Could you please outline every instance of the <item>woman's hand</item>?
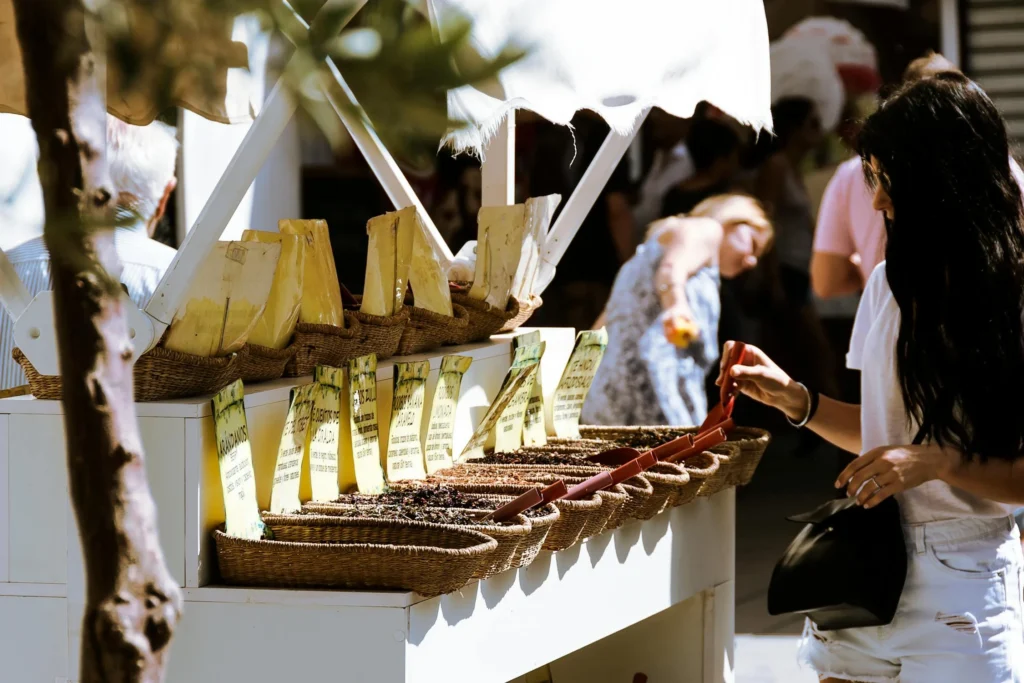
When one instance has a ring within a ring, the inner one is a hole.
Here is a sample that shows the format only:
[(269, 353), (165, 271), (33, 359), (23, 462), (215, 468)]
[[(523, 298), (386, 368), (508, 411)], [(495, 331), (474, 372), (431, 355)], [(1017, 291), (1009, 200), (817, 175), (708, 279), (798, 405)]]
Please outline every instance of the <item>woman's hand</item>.
[[(766, 405), (777, 408), (793, 421), (798, 422), (804, 419), (810, 407), (810, 398), (806, 390), (791, 378), (760, 349), (748, 344), (742, 365), (734, 365), (731, 370), (731, 377), (735, 380), (740, 391), (744, 394)], [(719, 375), (715, 384), (721, 385), (726, 364), (735, 342), (730, 341), (725, 344), (721, 357)]]
[(858, 457), (843, 470), (835, 484), (836, 488), (846, 487), (849, 497), (856, 497), (859, 504), (866, 508), (872, 508), (895, 494), (915, 488), (929, 481), (940, 478), (943, 471), (950, 464), (947, 456), (931, 446), (887, 446), (874, 449)]

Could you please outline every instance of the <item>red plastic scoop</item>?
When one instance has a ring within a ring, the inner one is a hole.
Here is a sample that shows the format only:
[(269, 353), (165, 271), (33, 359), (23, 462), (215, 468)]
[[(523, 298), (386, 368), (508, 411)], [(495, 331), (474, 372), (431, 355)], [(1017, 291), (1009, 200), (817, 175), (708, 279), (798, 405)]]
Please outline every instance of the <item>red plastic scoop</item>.
[(736, 381), (731, 376), (731, 370), (734, 365), (742, 364), (746, 354), (746, 344), (737, 341), (733, 346), (726, 364), (723, 370), (723, 378), (720, 390), (720, 403), (709, 412), (698, 433), (698, 437), (731, 417), (737, 395), (739, 391)]
[(611, 471), (604, 471), (568, 489), (567, 494), (562, 498), (565, 500), (577, 500), (588, 496), (596, 492), (611, 486), (615, 483)]
[(548, 504), (549, 503), (562, 498), (567, 494), (568, 490), (565, 484), (561, 479), (541, 490), (542, 498), (540, 505)]
[(705, 451), (727, 440), (725, 432), (721, 429), (716, 429), (701, 436), (694, 442), (693, 446), (688, 449), (683, 450), (665, 459), (666, 462), (677, 462)]
[(499, 523), (506, 521), (525, 511), (542, 503), (543, 499), (542, 489), (537, 488), (533, 488), (484, 517), (482, 521), (493, 521)]

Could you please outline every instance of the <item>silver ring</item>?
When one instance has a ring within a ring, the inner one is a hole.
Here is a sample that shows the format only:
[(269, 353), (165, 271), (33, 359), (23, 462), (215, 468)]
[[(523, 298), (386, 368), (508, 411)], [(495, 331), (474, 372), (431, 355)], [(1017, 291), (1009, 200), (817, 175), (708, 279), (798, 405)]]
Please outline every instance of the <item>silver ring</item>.
[(876, 478), (872, 477), (868, 479), (876, 486), (876, 490), (881, 490), (882, 488), (875, 479)]

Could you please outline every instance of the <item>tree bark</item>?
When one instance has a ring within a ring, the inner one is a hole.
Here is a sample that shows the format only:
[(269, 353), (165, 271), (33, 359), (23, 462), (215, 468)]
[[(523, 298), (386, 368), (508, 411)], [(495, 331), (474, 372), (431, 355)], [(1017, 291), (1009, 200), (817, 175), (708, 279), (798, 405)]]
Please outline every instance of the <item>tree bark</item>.
[(148, 485), (133, 399), (132, 352), (118, 279), (120, 268), (114, 247), (112, 211), (116, 198), (106, 168), (106, 112), (102, 69), (98, 69), (86, 28), (91, 20), (81, 0), (15, 0), (16, 24), (25, 70), (28, 109), (40, 146), (39, 168), (46, 208), (44, 235), (51, 258), (56, 328), (61, 372), (70, 493), (82, 543), (86, 580), (80, 671), (81, 683), (157, 682), (163, 680), (169, 642), (180, 614), (181, 598), (178, 586), (166, 568), (157, 533), (155, 507)]

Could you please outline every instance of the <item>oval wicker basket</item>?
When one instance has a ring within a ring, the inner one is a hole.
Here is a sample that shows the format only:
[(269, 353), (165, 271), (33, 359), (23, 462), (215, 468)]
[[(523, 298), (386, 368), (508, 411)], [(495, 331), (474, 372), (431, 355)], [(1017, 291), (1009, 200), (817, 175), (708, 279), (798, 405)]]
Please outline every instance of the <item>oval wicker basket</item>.
[(416, 306), (407, 306), (410, 317), (402, 332), (396, 352), (398, 356), (412, 355), (429, 351), (439, 347), (454, 334), (469, 325), (469, 313), (463, 306), (453, 303), (453, 317), (445, 316)]
[(282, 377), (288, 364), (298, 351), (298, 345), (293, 338), (291, 343), (283, 349), (275, 349), (253, 344), (245, 344), (246, 353), (241, 356), (239, 362), (239, 376), (246, 383), (274, 380)]
[(514, 298), (510, 298), (505, 310), (501, 310), (482, 301), (470, 298), (468, 295), (452, 291), (452, 302), (464, 308), (467, 312), (468, 320), (465, 328), (451, 330), (444, 343), (451, 345), (460, 345), (485, 340), (497, 333), (511, 320), (519, 314), (519, 304)]
[[(503, 525), (493, 524), (465, 525), (466, 528), (481, 532), (496, 540), (498, 544), (488, 563), (481, 566), (472, 578), (484, 579), (492, 575), (503, 572), (510, 568), (514, 555), (531, 531), (531, 521), (520, 515), (513, 519), (513, 523)], [(337, 516), (358, 509), (365, 506), (342, 503), (307, 503), (302, 506), (303, 513), (310, 515)], [(264, 513), (264, 520), (273, 530), (275, 539), (286, 541), (305, 541), (309, 539), (292, 536), (297, 530), (301, 531), (307, 527), (290, 527), (281, 535), (275, 525), (276, 517)]]
[(430, 597), (458, 590), (484, 565), (488, 563), (498, 543), (483, 533), (459, 527), (418, 522), (389, 522), (331, 517), (314, 517), (300, 522), (322, 531), (325, 537), (339, 539), (331, 543), (241, 539), (227, 536), (222, 529), (214, 530), (221, 578), (229, 584), (269, 587), (300, 587), (408, 590)]
[[(595, 494), (585, 499), (572, 501), (558, 500), (553, 503), (559, 514), (545, 537), (542, 548), (551, 551), (565, 550), (579, 542), (583, 530), (591, 519), (602, 515), (603, 500)], [(518, 496), (530, 489), (537, 487), (528, 482), (518, 483), (489, 483), (453, 480), (448, 482), (454, 489), (469, 493), (477, 493), (495, 495)]]
[(682, 468), (687, 473), (689, 480), (672, 503), (673, 507), (684, 505), (693, 501), (704, 486), (706, 480), (716, 475), (719, 469), (719, 460), (713, 453), (703, 452), (694, 455), (679, 463), (670, 463)]
[[(139, 402), (168, 400), (215, 393), (240, 377), (239, 371), (243, 356), (248, 352), (244, 346), (238, 353), (226, 357), (208, 358), (171, 350), (158, 346), (143, 354), (137, 359), (133, 368), (134, 399)], [(62, 381), (60, 376), (41, 375), (19, 348), (14, 348), (12, 355), (25, 372), (32, 393), (37, 399), (62, 400)]]
[(716, 494), (732, 486), (730, 472), (732, 465), (739, 452), (739, 447), (726, 442), (716, 446), (708, 451), (716, 460), (718, 464), (718, 468), (716, 472), (705, 479), (696, 496), (700, 497), (708, 497)]
[(543, 301), (539, 295), (531, 294), (530, 299), (526, 301), (517, 298), (519, 309), (518, 315), (506, 322), (504, 326), (498, 332), (503, 333), (511, 332), (517, 329), (527, 322), (534, 312), (535, 312), (543, 305)]

